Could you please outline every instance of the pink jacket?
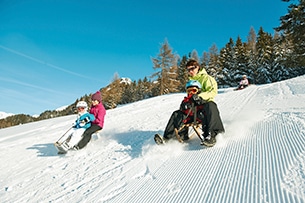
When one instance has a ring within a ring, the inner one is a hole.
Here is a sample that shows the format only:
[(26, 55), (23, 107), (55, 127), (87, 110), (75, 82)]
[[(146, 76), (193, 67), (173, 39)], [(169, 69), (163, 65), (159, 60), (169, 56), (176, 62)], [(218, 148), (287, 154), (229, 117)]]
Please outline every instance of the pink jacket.
[(240, 82), (240, 85), (249, 85), (248, 79), (244, 78), (246, 79), (242, 79)]
[(106, 111), (102, 103), (97, 104), (99, 105), (93, 106), (92, 104), (90, 111), (90, 113), (94, 115), (95, 116), (95, 120), (92, 121), (92, 124), (95, 124), (101, 127), (102, 128), (103, 128), (104, 122), (104, 118), (106, 114)]

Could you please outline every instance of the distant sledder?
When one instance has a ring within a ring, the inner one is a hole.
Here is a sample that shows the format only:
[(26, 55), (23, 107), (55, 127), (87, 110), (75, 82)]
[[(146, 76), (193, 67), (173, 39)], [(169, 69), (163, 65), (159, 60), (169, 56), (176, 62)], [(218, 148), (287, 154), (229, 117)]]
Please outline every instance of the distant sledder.
[(234, 90), (241, 90), (249, 86), (249, 82), (246, 75), (243, 75), (238, 87)]
[[(214, 78), (208, 75), (204, 69), (200, 67), (197, 61), (192, 59), (186, 63), (186, 67), (190, 76), (186, 85), (187, 95), (182, 102), (179, 110), (174, 111), (171, 116), (165, 129), (163, 137), (157, 133), (154, 138), (154, 139), (157, 144), (163, 144), (175, 137), (179, 142), (183, 142), (189, 139), (188, 131), (189, 127), (192, 127), (199, 138), (202, 145), (209, 147), (216, 145), (216, 135), (219, 133), (224, 132), (224, 128), (220, 116), (216, 103), (213, 101), (215, 96), (217, 95), (217, 84)], [(200, 127), (203, 134), (200, 134)]]
[(76, 106), (78, 113), (77, 118), (75, 122), (71, 128), (61, 137), (59, 139), (56, 143), (55, 141), (55, 146), (58, 150), (58, 154), (65, 154), (69, 151), (67, 150), (76, 149), (75, 147), (79, 142), (82, 138), (82, 136), (85, 130), (91, 126), (91, 122), (95, 119), (94, 115), (87, 112), (88, 108), (87, 102), (83, 101), (79, 101)]

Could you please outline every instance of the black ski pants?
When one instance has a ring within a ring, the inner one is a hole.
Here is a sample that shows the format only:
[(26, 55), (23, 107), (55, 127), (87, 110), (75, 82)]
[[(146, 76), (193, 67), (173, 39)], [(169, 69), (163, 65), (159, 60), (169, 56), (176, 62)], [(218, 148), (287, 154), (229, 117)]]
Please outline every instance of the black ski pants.
[[(177, 110), (173, 112), (168, 122), (164, 132), (164, 136), (162, 136), (166, 139), (171, 139), (175, 137), (176, 137), (175, 132), (175, 128), (178, 129), (183, 125), (183, 121), (186, 117), (186, 116), (182, 111), (178, 110)], [(188, 129), (186, 128), (181, 131), (183, 132), (179, 132), (180, 137), (187, 136), (188, 132)]]
[[(211, 101), (204, 104), (204, 109), (200, 111), (203, 111), (204, 118), (202, 120), (203, 131), (207, 134), (207, 133), (212, 132), (220, 133), (225, 131), (221, 120), (219, 111), (217, 106), (216, 103)], [(172, 113), (172, 114), (168, 122), (164, 132), (164, 136), (162, 136), (166, 139), (170, 139), (175, 137), (175, 133), (174, 129), (176, 128), (178, 129), (183, 125), (183, 121), (186, 117), (186, 116), (182, 111), (178, 110), (177, 110)], [(179, 132), (180, 137), (184, 136), (185, 137), (187, 136), (188, 132), (188, 128), (184, 128), (181, 132)]]
[(204, 121), (205, 127), (205, 129), (203, 129), (205, 133), (211, 132), (213, 134), (214, 131), (216, 134), (221, 133), (225, 131), (220, 115), (218, 108), (215, 102), (211, 101), (204, 104), (204, 109), (203, 109), (205, 117)]
[(83, 134), (82, 138), (78, 144), (77, 145), (78, 148), (81, 149), (85, 147), (90, 141), (93, 133), (95, 133), (97, 131), (102, 129), (101, 127), (95, 124), (92, 124), (91, 127), (87, 128)]

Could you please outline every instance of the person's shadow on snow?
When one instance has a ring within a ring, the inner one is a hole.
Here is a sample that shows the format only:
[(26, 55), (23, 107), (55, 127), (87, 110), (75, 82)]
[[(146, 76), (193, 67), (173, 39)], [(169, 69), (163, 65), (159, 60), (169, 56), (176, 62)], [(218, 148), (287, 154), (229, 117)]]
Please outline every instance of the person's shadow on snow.
[(31, 147), (26, 148), (32, 150), (37, 150), (37, 156), (40, 157), (57, 156), (58, 156), (57, 151), (57, 150), (54, 145), (54, 143), (48, 143), (44, 144), (36, 144)]
[(117, 140), (117, 142), (125, 146), (128, 146), (128, 144), (131, 148), (127, 150), (127, 153), (129, 153), (131, 157), (135, 158), (139, 157), (142, 153), (142, 149), (145, 144), (153, 144), (154, 142), (153, 137), (156, 132), (150, 131), (131, 131), (129, 132), (116, 134), (111, 136), (111, 139)]

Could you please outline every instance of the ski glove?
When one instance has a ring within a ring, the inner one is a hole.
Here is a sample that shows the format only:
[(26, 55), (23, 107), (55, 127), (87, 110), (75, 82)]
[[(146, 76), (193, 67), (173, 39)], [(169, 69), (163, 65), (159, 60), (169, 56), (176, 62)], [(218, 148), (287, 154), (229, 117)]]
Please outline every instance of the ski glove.
[(87, 117), (83, 119), (83, 122), (87, 123), (90, 122), (90, 119)]
[(191, 109), (191, 104), (188, 102), (182, 102), (180, 106), (180, 110), (184, 110)]
[(207, 102), (199, 96), (197, 95), (199, 94), (195, 94), (193, 95), (192, 96), (192, 101), (197, 105), (201, 105)]

